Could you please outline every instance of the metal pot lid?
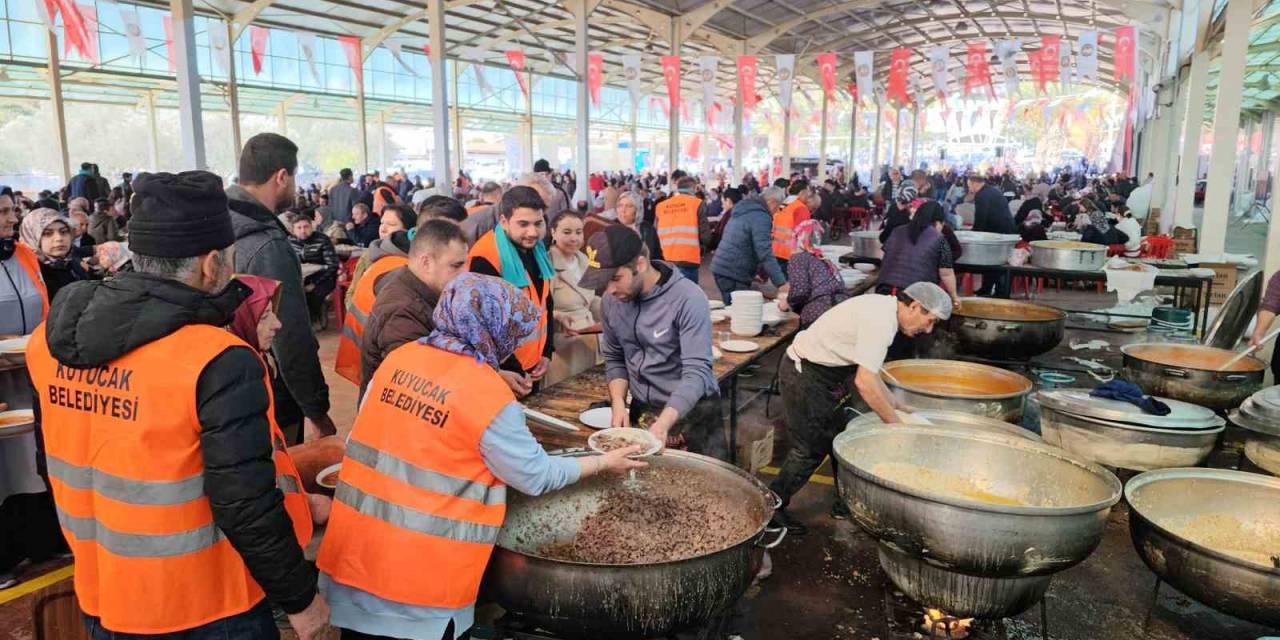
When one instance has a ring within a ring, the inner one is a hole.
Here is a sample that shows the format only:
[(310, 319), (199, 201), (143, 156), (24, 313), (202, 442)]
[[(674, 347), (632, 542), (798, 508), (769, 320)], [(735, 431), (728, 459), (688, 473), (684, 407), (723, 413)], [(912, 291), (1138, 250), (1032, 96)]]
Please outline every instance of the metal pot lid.
[(1275, 436), (1280, 436), (1280, 423), (1273, 421), (1261, 421), (1251, 416), (1240, 409), (1235, 409), (1228, 414), (1228, 418), (1231, 423), (1246, 430), (1266, 435)]
[(1237, 409), (1237, 413), (1253, 424), (1253, 428), (1257, 430), (1280, 435), (1280, 419), (1258, 408), (1258, 404), (1250, 399), (1245, 399)]
[(1263, 389), (1253, 394), (1249, 399), (1261, 415), (1265, 417), (1272, 417), (1280, 419), (1280, 386), (1271, 386)]
[(1133, 425), (1163, 429), (1188, 430), (1208, 430), (1222, 427), (1226, 422), (1210, 409), (1190, 403), (1163, 397), (1156, 397), (1171, 408), (1170, 415), (1160, 416), (1145, 413), (1139, 407), (1127, 402), (1091, 397), (1088, 389), (1058, 389), (1037, 392), (1036, 399), (1041, 405), (1066, 413)]
[(1202, 344), (1225, 349), (1234, 349), (1237, 343), (1244, 333), (1257, 311), (1261, 301), (1263, 290), (1262, 270), (1255, 270), (1244, 277), (1231, 292), (1206, 333)]
[(988, 244), (1001, 245), (1015, 243), (1021, 240), (1021, 236), (1017, 234), (1002, 234), (991, 232), (986, 232), (959, 230), (954, 233), (961, 244)]

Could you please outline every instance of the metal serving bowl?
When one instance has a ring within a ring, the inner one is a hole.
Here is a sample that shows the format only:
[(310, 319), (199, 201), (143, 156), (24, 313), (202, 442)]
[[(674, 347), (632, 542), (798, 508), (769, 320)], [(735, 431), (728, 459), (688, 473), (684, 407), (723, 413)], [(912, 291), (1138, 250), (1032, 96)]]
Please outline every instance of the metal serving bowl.
[(1021, 240), (1021, 236), (1017, 234), (1003, 234), (963, 230), (958, 230), (954, 232), (962, 248), (961, 256), (955, 260), (956, 264), (991, 266), (1006, 264), (1016, 244)]
[(1234, 409), (1250, 395), (1262, 387), (1267, 364), (1252, 356), (1244, 358), (1236, 363), (1227, 371), (1217, 370), (1237, 354), (1233, 351), (1198, 345), (1184, 345), (1164, 343), (1142, 343), (1126, 345), (1121, 348), (1125, 378), (1137, 384), (1148, 394), (1172, 398), (1215, 409)]
[(881, 231), (876, 230), (872, 231), (855, 231), (850, 234), (852, 250), (851, 254), (857, 257), (881, 259), (884, 257), (883, 248), (882, 244), (879, 239)]
[[(534, 497), (510, 491), (506, 518), (484, 580), (484, 592), (510, 612), (559, 637), (629, 639), (664, 637), (676, 630), (699, 626), (725, 611), (745, 592), (757, 570), (766, 525), (779, 501), (758, 479), (733, 466), (705, 456), (670, 450), (647, 460), (649, 467), (636, 473), (642, 491), (646, 483), (663, 482), (663, 470), (687, 470), (706, 480), (699, 482), (751, 522), (753, 533), (718, 551), (675, 561), (646, 564), (595, 564), (549, 558), (540, 553), (547, 545), (574, 539), (584, 518), (593, 511), (610, 488), (623, 481), (615, 477), (596, 476), (556, 492)], [(574, 451), (570, 456), (591, 455)]]
[[(939, 410), (916, 410), (911, 414), (925, 419), (933, 423), (944, 423), (949, 427), (966, 427), (976, 431), (1014, 436), (1035, 441), (1042, 441), (1037, 434), (1020, 426), (989, 417), (953, 411)], [(858, 430), (886, 425), (875, 412), (868, 412), (853, 419), (846, 424), (846, 429)]]
[(1031, 265), (1045, 269), (1083, 271), (1098, 271), (1104, 266), (1108, 249), (1106, 245), (1074, 241), (1054, 240), (1039, 240), (1031, 242)]
[(1020, 424), (1027, 396), (1033, 389), (1032, 382), (1019, 374), (991, 366), (954, 360), (913, 359), (884, 363), (882, 378), (890, 389), (900, 396), (910, 406), (915, 408), (949, 410), (991, 417), (1007, 422)]
[(927, 426), (897, 425), (843, 432), (835, 438), (834, 451), (838, 460), (842, 496), (860, 527), (879, 542), (881, 564), (895, 585), (914, 599), (961, 617), (1004, 617), (1024, 611), (1043, 597), (1053, 574), (1077, 564), (1091, 554), (1101, 540), (1109, 510), (1120, 499), (1121, 485), (1114, 475), (1099, 466), (1075, 459), (1060, 449), (1026, 439), (972, 431), (967, 428), (939, 424)]
[(1030, 358), (1052, 350), (1061, 342), (1065, 334), (1066, 313), (1055, 308), (1024, 302), (979, 298), (964, 298), (959, 308), (955, 309), (949, 321), (940, 325), (940, 332), (948, 335), (962, 352), (978, 355), (996, 354), (1002, 358)]
[[(1280, 555), (1280, 479), (1250, 473), (1220, 469), (1184, 468), (1152, 471), (1133, 477), (1125, 488), (1126, 499), (1131, 506), (1130, 531), (1136, 551), (1151, 570), (1181, 592), (1221, 612), (1271, 627), (1280, 626), (1280, 571), (1271, 564), (1261, 564), (1227, 552), (1223, 545), (1235, 542), (1257, 546), (1256, 552)], [(1253, 529), (1243, 531), (1242, 522)], [(1251, 534), (1266, 532), (1265, 537)]]

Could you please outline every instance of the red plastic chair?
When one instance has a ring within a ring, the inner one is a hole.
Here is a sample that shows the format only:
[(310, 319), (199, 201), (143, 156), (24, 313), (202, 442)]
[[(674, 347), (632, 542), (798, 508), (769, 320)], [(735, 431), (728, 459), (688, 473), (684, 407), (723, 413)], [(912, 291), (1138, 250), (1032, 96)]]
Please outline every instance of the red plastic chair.
[(1145, 236), (1141, 242), (1140, 253), (1141, 257), (1145, 257), (1165, 259), (1172, 257), (1175, 243), (1173, 239), (1167, 235)]

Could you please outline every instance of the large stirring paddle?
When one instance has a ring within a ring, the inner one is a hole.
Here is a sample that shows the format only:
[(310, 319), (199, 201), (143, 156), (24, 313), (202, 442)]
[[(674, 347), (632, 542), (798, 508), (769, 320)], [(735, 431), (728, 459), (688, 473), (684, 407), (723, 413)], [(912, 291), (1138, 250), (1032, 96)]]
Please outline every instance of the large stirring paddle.
[(1223, 371), (1227, 370), (1233, 365), (1259, 349), (1264, 345), (1277, 337), (1280, 333), (1280, 328), (1271, 332), (1261, 339), (1257, 345), (1252, 345), (1244, 351), (1236, 355), (1221, 366), (1218, 370)]

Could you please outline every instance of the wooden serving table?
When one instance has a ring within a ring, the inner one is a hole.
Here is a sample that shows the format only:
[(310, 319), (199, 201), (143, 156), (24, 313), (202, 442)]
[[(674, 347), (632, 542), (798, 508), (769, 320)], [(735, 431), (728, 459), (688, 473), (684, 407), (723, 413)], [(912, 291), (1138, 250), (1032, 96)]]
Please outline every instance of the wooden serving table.
[[(558, 418), (578, 427), (578, 431), (572, 433), (543, 426), (530, 420), (529, 428), (537, 440), (548, 450), (585, 447), (587, 439), (594, 430), (581, 424), (578, 419), (580, 413), (590, 408), (593, 403), (607, 402), (609, 398), (604, 366), (600, 365), (542, 390), (525, 399), (524, 404), (527, 408)], [(713, 362), (713, 370), (729, 408), (729, 442), (731, 459), (736, 457), (739, 402), (739, 389), (738, 378), (745, 368), (758, 363), (771, 353), (789, 344), (799, 330), (799, 317), (792, 317), (775, 327), (766, 327), (761, 335), (747, 339), (759, 345), (759, 349), (750, 353), (736, 353), (724, 351), (722, 357)], [(724, 327), (715, 326), (714, 331), (727, 330), (727, 320)], [(765, 390), (755, 390), (757, 394), (769, 392)]]

